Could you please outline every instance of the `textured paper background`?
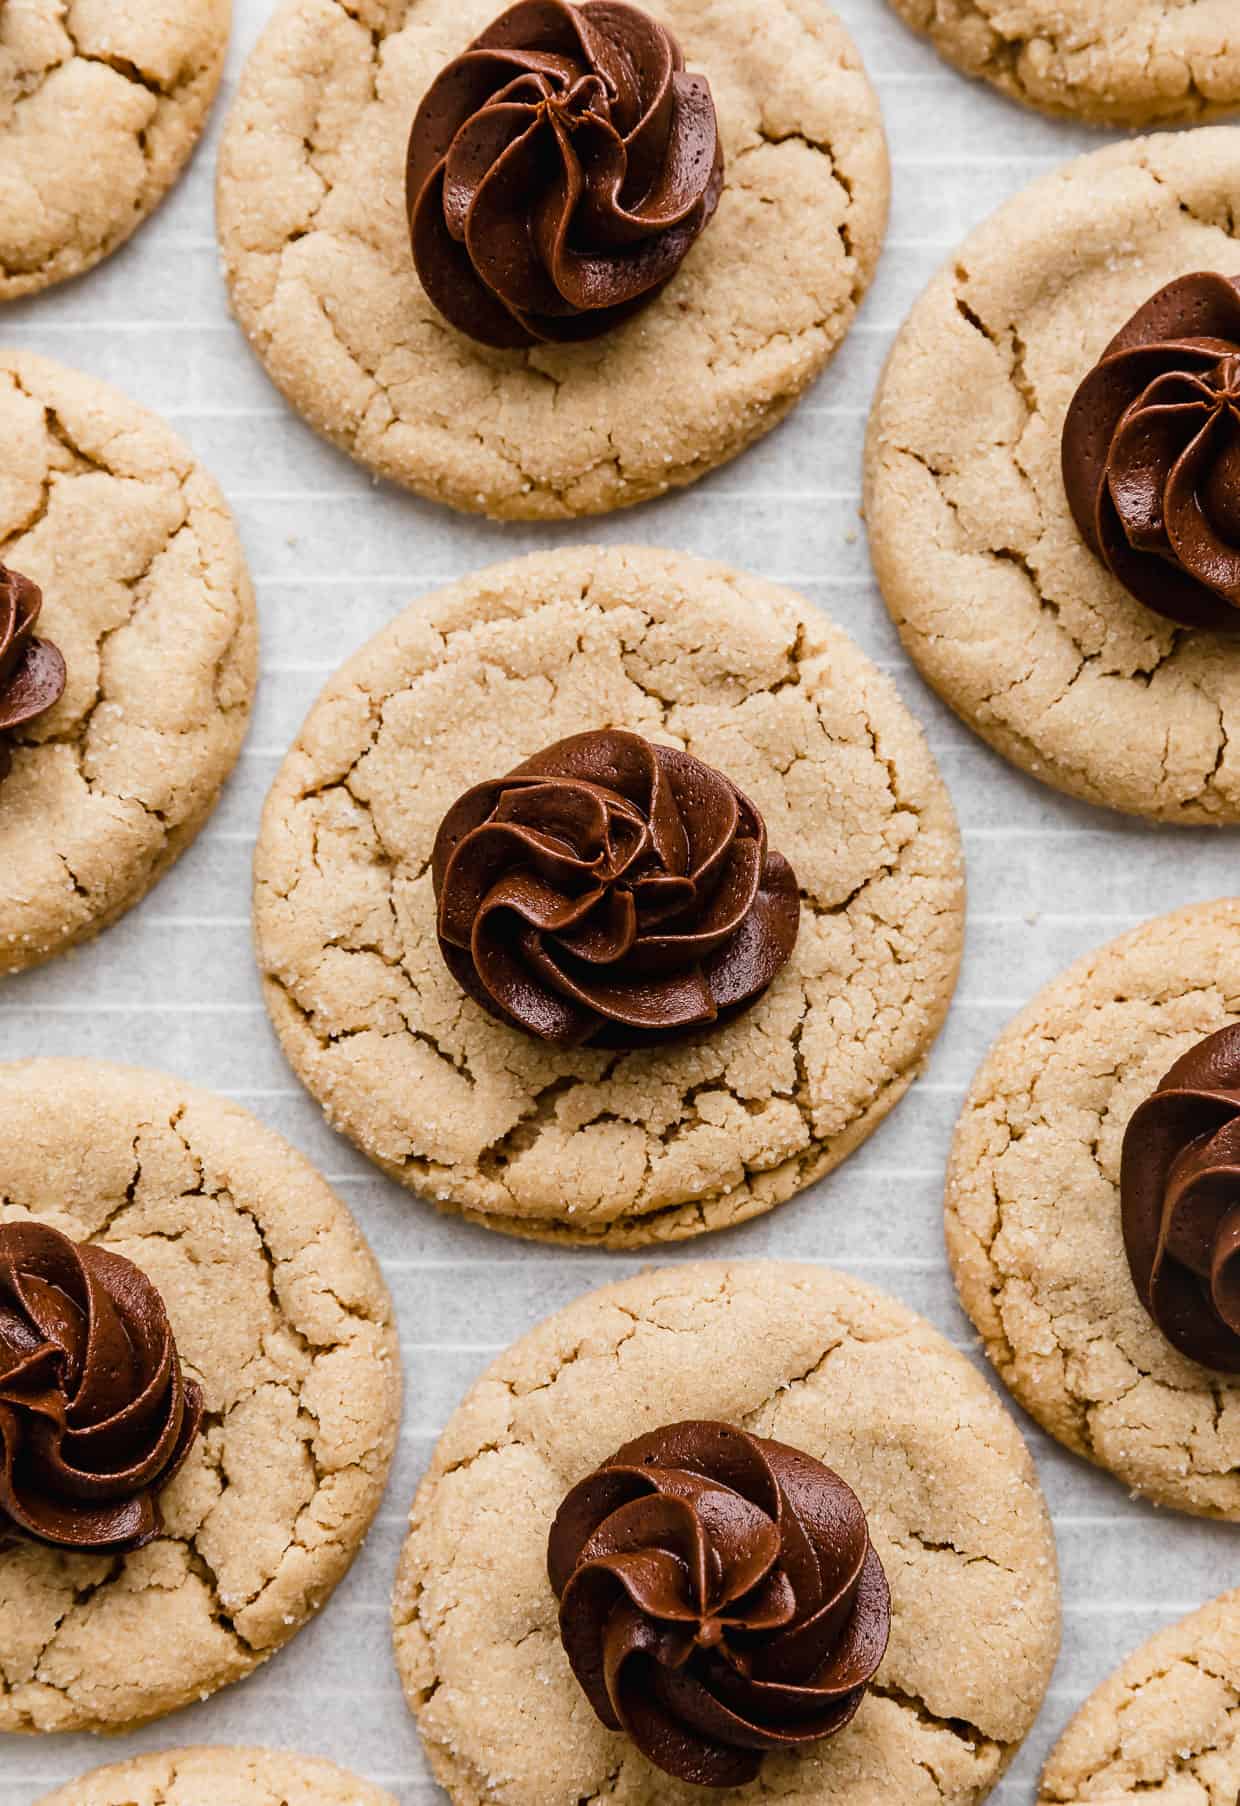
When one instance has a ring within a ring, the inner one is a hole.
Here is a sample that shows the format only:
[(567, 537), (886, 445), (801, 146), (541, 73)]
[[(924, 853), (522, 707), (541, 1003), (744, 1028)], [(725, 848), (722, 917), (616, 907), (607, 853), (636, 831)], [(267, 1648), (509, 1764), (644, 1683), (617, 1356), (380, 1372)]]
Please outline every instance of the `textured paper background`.
[[(926, 728), (954, 795), (966, 838), (971, 900), (966, 968), (949, 1024), (923, 1080), (864, 1149), (829, 1180), (762, 1221), (682, 1248), (668, 1258), (771, 1256), (830, 1261), (898, 1294), (962, 1346), (970, 1342), (942, 1256), (940, 1201), (945, 1152), (966, 1084), (995, 1032), (1064, 963), (1147, 915), (1235, 889), (1237, 835), (1150, 829), (1071, 804), (1007, 769), (935, 702), (905, 660), (870, 577), (857, 491), (865, 412), (893, 331), (932, 272), (974, 222), (1046, 167), (1102, 142), (1100, 136), (1039, 119), (954, 75), (874, 0), (837, 0), (881, 92), (895, 170), (889, 241), (876, 285), (841, 355), (788, 423), (753, 452), (683, 494), (626, 515), (568, 528), (506, 528), (474, 522), (381, 488), (313, 436), (282, 404), (229, 318), (213, 235), (214, 143), (242, 61), (272, 11), (272, 0), (238, 0), (229, 82), (210, 137), (178, 191), (126, 250), (80, 281), (0, 313), (6, 338), (109, 379), (171, 419), (221, 481), (236, 511), (258, 591), (263, 631), (262, 689), (249, 743), (220, 810), (196, 846), (139, 910), (85, 951), (0, 986), (0, 1057), (89, 1054), (161, 1067), (240, 1099), (312, 1158), (351, 1204), (381, 1258), (399, 1310), (407, 1374), (406, 1424), (384, 1512), (359, 1562), (321, 1617), (253, 1679), (130, 1738), (7, 1740), (0, 1744), (0, 1806), (28, 1806), (46, 1789), (102, 1761), (177, 1743), (255, 1741), (328, 1754), (391, 1788), (403, 1806), (438, 1801), (395, 1680), (387, 1635), (388, 1594), (408, 1503), (440, 1427), (492, 1354), (561, 1303), (642, 1263), (539, 1250), (449, 1223), (373, 1171), (326, 1127), (283, 1063), (260, 1004), (249, 944), (249, 863), (262, 796), (326, 674), (419, 592), (501, 556), (585, 538), (651, 543), (719, 556), (801, 588), (890, 670)], [(1024, 1425), (1056, 1519), (1065, 1601), (1063, 1654), (1040, 1722), (994, 1801), (1016, 1806), (1032, 1801), (1040, 1761), (1083, 1696), (1144, 1637), (1240, 1578), (1240, 1532), (1152, 1511)]]

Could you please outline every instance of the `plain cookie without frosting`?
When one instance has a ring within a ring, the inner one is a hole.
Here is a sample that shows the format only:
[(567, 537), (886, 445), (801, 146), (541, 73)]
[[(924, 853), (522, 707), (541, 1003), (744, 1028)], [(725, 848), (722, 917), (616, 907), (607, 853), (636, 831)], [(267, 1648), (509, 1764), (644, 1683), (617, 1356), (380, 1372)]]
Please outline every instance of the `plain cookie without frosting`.
[(1063, 421), (1076, 389), (1115, 334), (1167, 281), (1201, 270), (1240, 274), (1234, 196), (1240, 188), (1240, 128), (1215, 128), (1123, 143), (1074, 162), (1035, 183), (976, 229), (915, 305), (892, 350), (871, 415), (866, 456), (866, 508), (871, 554), (882, 593), (910, 656), (943, 699), (998, 752), (1034, 777), (1087, 801), (1174, 824), (1240, 822), (1240, 638), (1180, 629), (1137, 602), (1095, 557), (1076, 530), (1060, 470)]
[(514, 1345), (471, 1390), (445, 1431), (415, 1503), (393, 1604), (398, 1669), (434, 1772), (455, 1806), (572, 1806), (603, 1799), (621, 1806), (691, 1806), (705, 1791), (670, 1780), (597, 1720), (567, 1666), (546, 1568), (547, 1531), (567, 1490), (630, 1438), (680, 1419), (721, 1420), (792, 1445), (829, 1465), (859, 1496), (893, 1595), (892, 1639), (874, 1684), (848, 1729), (796, 1756), (769, 1756), (758, 1783), (709, 1793), (722, 1802), (777, 1798), (794, 1806), (977, 1806), (995, 1784), (1037, 1716), (1058, 1647), (1059, 1602), (1054, 1541), (1032, 1462), (1014, 1424), (982, 1377), (922, 1319), (862, 1282), (819, 1266), (756, 1262), (688, 1265), (646, 1273), (581, 1298)]
[(1154, 1636), (1099, 1687), (1080, 1709), (1048, 1759), (1041, 1780), (1037, 1806), (1225, 1806), (1240, 1798), (1240, 1592), (1229, 1592)]
[(201, 1747), (163, 1751), (99, 1769), (45, 1796), (36, 1806), (347, 1806), (396, 1806), (391, 1795), (361, 1780), (327, 1761), (275, 1750)]
[(846, 30), (820, 0), (651, 0), (656, 17), (679, 37), (688, 67), (710, 78), (728, 167), (718, 214), (665, 292), (628, 324), (589, 344), (507, 353), (485, 350), (451, 329), (429, 302), (413, 269), (405, 206), (405, 154), (415, 110), (434, 76), (504, 9), (500, 0), (284, 0), (247, 65), (221, 150), (218, 225), (235, 312), (273, 379), (304, 418), (374, 472), (451, 506), (507, 518), (559, 518), (611, 511), (685, 484), (736, 454), (779, 421), (841, 343), (874, 272), (885, 228), (890, 174), (878, 102)]
[(1204, 120), (1240, 106), (1240, 43), (1233, 0), (1190, 0), (1189, 4), (1168, 4), (1168, 0), (1037, 0), (889, 0), (895, 11), (913, 28), (927, 35), (942, 56), (965, 74), (987, 80), (1008, 95), (1038, 109), (1093, 124), (1140, 126)]
[(319, 1175), (290, 1147), (239, 1107), (158, 1074), (87, 1061), (41, 1060), (0, 1066), (0, 1221), (38, 1220), (74, 1238), (103, 1244), (142, 1268), (163, 1296), (186, 1373), (202, 1387), (206, 1408), (202, 1435), (162, 1500), (165, 1534), (136, 1554), (118, 1557), (69, 1553), (27, 1541), (0, 1546), (0, 1732), (116, 1731), (159, 1717), (241, 1679), (288, 1642), (328, 1597), (359, 1549), (380, 1500), (396, 1438), (402, 1395), (398, 1346), (387, 1289), (355, 1222)]
[(43, 587), (39, 632), (63, 652), (69, 673), (65, 693), (56, 707), (11, 736), (12, 770), (0, 783), (0, 975), (32, 966), (98, 933), (141, 899), (203, 827), (242, 748), (257, 677), (257, 622), (252, 587), (231, 514), (216, 483), (164, 423), (108, 386), (25, 352), (0, 352), (0, 559)]
[(118, 248), (153, 210), (177, 178), (199, 137), (223, 73), (231, 15), (231, 0), (176, 0), (172, 5), (143, 0), (13, 0), (0, 6), (0, 301), (33, 292), (82, 273)]
[[(649, 549), (584, 549), (535, 556), (480, 573), (415, 605), (351, 659), (321, 693), (268, 797), (255, 858), (255, 928), (268, 1005), (289, 1061), (335, 1125), (401, 1183), (480, 1223), (521, 1236), (621, 1247), (681, 1239), (767, 1212), (841, 1162), (911, 1085), (947, 1011), (961, 954), (964, 898), (959, 838), (950, 801), (921, 733), (889, 683), (828, 620), (791, 592), (719, 565)], [(801, 931), (792, 959), (752, 1011), (706, 1037), (642, 1052), (552, 1048), (493, 1019), (459, 990), (439, 951), (429, 859), (437, 827), (451, 804), (475, 782), (501, 775), (552, 741), (603, 723), (681, 746), (727, 775), (755, 804), (802, 885)]]
[(1076, 963), (1042, 992), (1001, 1035), (977, 1074), (953, 1141), (946, 1191), (946, 1240), (958, 1291), (1002, 1380), (1048, 1433), (1156, 1503), (1204, 1516), (1240, 1520), (1240, 1377), (1210, 1372), (1175, 1351), (1148, 1316), (1133, 1285), (1123, 1241), (1119, 1188), (1121, 1145), (1130, 1117), (1176, 1061), (1207, 1034), (1240, 1019), (1240, 900), (1192, 907), (1146, 924)]

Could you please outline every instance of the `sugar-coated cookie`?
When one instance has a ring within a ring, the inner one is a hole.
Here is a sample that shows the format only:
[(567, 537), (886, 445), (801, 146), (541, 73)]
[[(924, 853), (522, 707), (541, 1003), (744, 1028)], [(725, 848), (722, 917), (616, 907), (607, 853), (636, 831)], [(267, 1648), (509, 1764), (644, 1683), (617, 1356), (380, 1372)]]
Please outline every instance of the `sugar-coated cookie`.
[[(885, 601), (916, 664), (947, 703), (998, 751), (1029, 774), (1087, 801), (1172, 823), (1225, 823), (1240, 820), (1240, 608), (1231, 633), (1185, 627), (1144, 605), (1095, 552), (1074, 520), (1063, 469), (1065, 420), (1080, 386), (1119, 333), (1170, 283), (1197, 273), (1240, 274), (1232, 198), (1240, 181), (1240, 128), (1220, 127), (1120, 144), (1064, 166), (1018, 195), (972, 233), (913, 308), (891, 354), (872, 412), (866, 458), (866, 509), (872, 558)], [(1190, 305), (1167, 311), (1164, 337), (1183, 338), (1195, 332)], [(1213, 348), (1224, 388), (1230, 345)], [(1166, 375), (1165, 361), (1150, 364), (1145, 380)]]
[(116, 249), (149, 215), (178, 176), (198, 140), (223, 72), (232, 0), (179, 0), (171, 6), (131, 0), (14, 0), (0, 7), (0, 300), (26, 294), (82, 273)]
[[(906, 1092), (942, 1022), (959, 968), (964, 906), (960, 844), (950, 801), (922, 736), (890, 684), (831, 623), (791, 592), (719, 565), (646, 548), (546, 553), (482, 572), (413, 606), (344, 665), (314, 706), (268, 797), (256, 854), (255, 927), (268, 1007), (290, 1062), (336, 1126), (398, 1180), (444, 1207), (511, 1234), (620, 1247), (684, 1238), (764, 1213), (838, 1164)], [(469, 787), (503, 775), (554, 741), (601, 727), (623, 728), (687, 751), (727, 775), (764, 815), (771, 846), (790, 862), (800, 887), (800, 932), (790, 959), (749, 1012), (701, 1036), (639, 1049), (550, 1046), (496, 1019), (458, 985), (438, 946), (432, 853), (444, 815)]]
[(631, 319), (589, 343), (490, 351), (446, 324), (415, 274), (406, 209), (406, 151), (416, 111), (432, 80), (505, 10), (501, 0), (377, 0), (359, 10), (327, 0), (283, 0), (247, 65), (221, 150), (218, 226), (235, 312), (272, 377), (301, 414), (373, 472), (455, 507), (508, 518), (560, 518), (610, 511), (688, 483), (740, 451), (781, 419), (844, 338), (875, 269), (887, 217), (888, 161), (878, 104), (852, 40), (822, 0), (650, 0), (649, 11), (678, 38), (689, 71), (707, 76), (719, 117), (726, 181), (717, 213), (660, 297)]
[[(401, 1391), (398, 1346), (387, 1289), (354, 1221), (317, 1172), (241, 1108), (155, 1073), (85, 1061), (37, 1060), (0, 1066), (0, 1224), (39, 1224), (128, 1261), (160, 1291), (188, 1382), (202, 1391), (202, 1430), (160, 1503), (162, 1532), (134, 1553), (89, 1553), (11, 1535), (0, 1507), (0, 1731), (116, 1731), (161, 1716), (246, 1676), (290, 1639), (327, 1598), (356, 1555), (379, 1503), (397, 1433)], [(0, 1357), (6, 1350), (6, 1320), (0, 1312)], [(15, 1426), (7, 1410), (0, 1445)]]
[(28, 353), (0, 353), (0, 567), (8, 567), (43, 592), (35, 633), (63, 659), (63, 692), (53, 707), (28, 719), (12, 702), (23, 673), (6, 659), (4, 584), (0, 581), (0, 930), (0, 974), (32, 966), (99, 932), (136, 903), (197, 835), (241, 751), (256, 680), (257, 626), (252, 588), (232, 517), (214, 480), (165, 424), (108, 386)]
[(1230, 1591), (1152, 1637), (1087, 1699), (1046, 1761), (1039, 1791), (1038, 1806), (1140, 1806), (1154, 1799), (1172, 1805), (1213, 1802), (1229, 1806), (1240, 1790), (1240, 1595)]
[[(1060, 1442), (1113, 1473), (1126, 1487), (1160, 1504), (1206, 1516), (1240, 1519), (1240, 1374), (1202, 1365), (1173, 1345), (1139, 1294), (1125, 1236), (1142, 1267), (1128, 1198), (1121, 1198), (1125, 1139), (1136, 1112), (1203, 1041), (1240, 1020), (1240, 901), (1197, 905), (1151, 922), (1082, 959), (1043, 991), (1000, 1036), (977, 1074), (956, 1133), (946, 1185), (947, 1246), (960, 1295), (1001, 1378), (1024, 1407)], [(1235, 1112), (1224, 1096), (1205, 1108), (1212, 1128), (1226, 1131)], [(1145, 1135), (1128, 1153), (1147, 1166), (1154, 1147)], [(1192, 1255), (1173, 1216), (1172, 1251)], [(1195, 1306), (1199, 1319), (1209, 1308), (1203, 1295)], [(1184, 1134), (1198, 1136), (1193, 1116)]]
[(689, 1806), (704, 1790), (667, 1779), (623, 1734), (605, 1729), (588, 1706), (562, 1648), (548, 1566), (549, 1531), (568, 1492), (630, 1440), (682, 1419), (712, 1420), (786, 1445), (831, 1468), (859, 1500), (892, 1595), (887, 1651), (850, 1724), (823, 1742), (767, 1756), (758, 1786), (711, 1788), (721, 1801), (774, 1797), (804, 1806), (978, 1806), (1002, 1773), (1036, 1717), (1058, 1648), (1059, 1610), (1055, 1547), (1032, 1462), (1013, 1422), (980, 1375), (923, 1320), (868, 1285), (823, 1267), (757, 1262), (685, 1265), (642, 1274), (581, 1298), (515, 1344), (473, 1388), (447, 1427), (415, 1503), (393, 1604), (398, 1668), (435, 1774), (454, 1806), (568, 1806), (605, 1797), (630, 1806)]
[(46, 1795), (37, 1806), (202, 1806), (209, 1801), (216, 1806), (395, 1806), (391, 1795), (322, 1759), (305, 1757), (282, 1750), (203, 1747), (162, 1751), (101, 1768)]
[(889, 0), (897, 13), (913, 28), (926, 34), (943, 57), (965, 74), (987, 80), (1008, 95), (1038, 109), (1093, 124), (1138, 126), (1199, 121), (1240, 106), (1240, 47), (1235, 40), (1233, 0), (1194, 0), (1188, 5), (1168, 5), (1166, 0), (1123, 0), (1118, 7), (1105, 0), (1005, 0)]

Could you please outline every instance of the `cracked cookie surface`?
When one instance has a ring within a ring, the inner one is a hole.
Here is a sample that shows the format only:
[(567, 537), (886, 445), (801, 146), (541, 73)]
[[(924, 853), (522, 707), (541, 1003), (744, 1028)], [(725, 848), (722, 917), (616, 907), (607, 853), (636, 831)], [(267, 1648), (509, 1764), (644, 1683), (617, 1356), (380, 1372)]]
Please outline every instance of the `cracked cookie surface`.
[(819, 1266), (756, 1262), (688, 1265), (643, 1274), (580, 1299), (513, 1346), (474, 1387), (446, 1429), (416, 1500), (393, 1603), (397, 1665), (434, 1771), (455, 1806), (574, 1806), (604, 1800), (625, 1806), (688, 1806), (702, 1791), (671, 1780), (595, 1719), (567, 1666), (545, 1565), (548, 1528), (568, 1488), (633, 1437), (678, 1419), (723, 1420), (801, 1449), (835, 1469), (858, 1494), (893, 1593), (892, 1638), (884, 1661), (855, 1721), (839, 1735), (797, 1756), (769, 1756), (758, 1782), (712, 1793), (721, 1800), (783, 1800), (819, 1806), (973, 1806), (988, 1794), (1036, 1718), (1058, 1646), (1059, 1600), (1054, 1541), (1032, 1462), (1015, 1426), (981, 1376), (926, 1323), (901, 1304), (852, 1278)]
[(399, 1356), (387, 1289), (354, 1221), (315, 1170), (242, 1109), (160, 1075), (86, 1061), (45, 1060), (0, 1066), (0, 1219), (35, 1218), (79, 1240), (99, 1242), (143, 1268), (163, 1295), (186, 1372), (202, 1386), (206, 1405), (203, 1434), (161, 1501), (166, 1529), (159, 1541), (126, 1558), (71, 1554), (27, 1542), (0, 1548), (0, 1731), (118, 1730), (163, 1715), (245, 1676), (288, 1641), (330, 1594), (357, 1552), (379, 1502), (395, 1440), (400, 1404)]
[(11, 0), (0, 8), (0, 301), (79, 275), (119, 247), (153, 210), (179, 174), (197, 141), (224, 70), (232, 0), (177, 0), (175, 5), (152, 5), (149, 0)]
[(947, 62), (1035, 108), (1090, 123), (1133, 126), (1200, 121), (1240, 107), (1240, 34), (1233, 0), (1188, 0), (1188, 4), (1153, 0), (1007, 0), (889, 0), (895, 11), (910, 25), (927, 36)]
[(413, 270), (404, 202), (405, 151), (416, 107), (435, 74), (496, 16), (498, 0), (285, 0), (248, 63), (220, 153), (219, 230), (236, 313), (275, 382), (308, 421), (375, 472), (453, 507), (512, 518), (558, 518), (613, 510), (687, 483), (740, 451), (783, 417), (844, 337), (876, 266), (887, 214), (888, 163), (878, 103), (850, 38), (821, 0), (656, 0), (655, 13), (680, 39), (689, 67), (708, 74), (719, 115), (728, 171), (719, 213), (664, 294), (623, 327), (586, 345), (492, 352), (455, 333), (430, 305)]
[(1240, 1592), (1230, 1592), (1160, 1632), (1135, 1653), (1086, 1701), (1049, 1757), (1041, 1779), (1039, 1806), (1149, 1806), (1233, 1806), (1240, 1795)]
[(1084, 800), (1172, 823), (1240, 822), (1240, 639), (1178, 628), (1138, 603), (1091, 553), (1072, 521), (1059, 464), (1063, 421), (1075, 390), (1116, 332), (1165, 283), (1199, 269), (1240, 273), (1234, 198), (1240, 183), (1240, 127), (1127, 142), (1070, 164), (1031, 186), (976, 230), (916, 304), (894, 347), (872, 412), (866, 454), (866, 508), (872, 557), (883, 595), (911, 656), (944, 700), (997, 751), (1035, 777)]
[(11, 737), (12, 771), (0, 784), (0, 975), (32, 966), (97, 933), (138, 901), (192, 841), (212, 809), (242, 746), (256, 681), (257, 628), (253, 593), (235, 527), (219, 488), (167, 426), (111, 388), (31, 354), (0, 352), (0, 558), (44, 588), (40, 631), (65, 654), (69, 679), (60, 703)]
[(99, 1769), (45, 1796), (36, 1806), (201, 1806), (209, 1800), (221, 1806), (396, 1806), (391, 1795), (326, 1761), (274, 1750), (203, 1747), (163, 1751)]
[[(889, 683), (835, 626), (791, 592), (716, 564), (650, 549), (581, 549), (496, 566), (415, 605), (346, 664), (317, 701), (267, 800), (256, 856), (255, 928), (268, 1005), (288, 1058), (335, 1125), (403, 1184), (486, 1225), (524, 1236), (621, 1246), (680, 1239), (766, 1212), (838, 1164), (905, 1093), (943, 1021), (959, 965), (964, 901), (959, 838), (949, 798), (920, 732)], [(551, 741), (606, 723), (685, 749), (728, 775), (755, 803), (802, 885), (802, 928), (791, 960), (759, 1003), (740, 1019), (699, 1040), (642, 1052), (552, 1048), (496, 1021), (460, 991), (439, 953), (429, 859), (437, 827), (451, 804), (475, 782), (507, 771)]]
[(963, 1304), (982, 1335), (987, 1354), (1014, 1395), (1051, 1435), (1157, 1503), (1194, 1513), (1240, 1521), (1240, 1379), (1210, 1372), (1176, 1352), (1149, 1318), (1133, 1286), (1123, 1244), (1119, 1188), (1121, 1147), (1128, 1120), (1173, 1064), (1208, 1033), (1240, 1018), (1240, 901), (1224, 900), (1154, 920), (1081, 960), (1039, 995), (999, 1038), (975, 1079), (953, 1146), (945, 1195), (948, 1251)]

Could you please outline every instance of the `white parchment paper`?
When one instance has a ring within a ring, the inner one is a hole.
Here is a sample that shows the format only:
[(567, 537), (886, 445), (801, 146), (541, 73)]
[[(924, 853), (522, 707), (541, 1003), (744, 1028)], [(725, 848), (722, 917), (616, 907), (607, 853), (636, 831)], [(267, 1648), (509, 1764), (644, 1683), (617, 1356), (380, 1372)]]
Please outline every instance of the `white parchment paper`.
[[(842, 353), (788, 423), (749, 454), (682, 494), (627, 514), (568, 527), (501, 527), (472, 521), (375, 485), (287, 410), (229, 318), (213, 233), (214, 147), (242, 62), (270, 14), (274, 0), (238, 0), (229, 81), (209, 137), (177, 192), (127, 249), (81, 280), (0, 312), (4, 337), (112, 381), (172, 421), (220, 480), (235, 510), (257, 585), (263, 632), (262, 687), (250, 740), (222, 806), (197, 844), (140, 908), (87, 949), (0, 986), (0, 1058), (71, 1054), (127, 1059), (165, 1069), (241, 1100), (312, 1158), (352, 1206), (382, 1261), (399, 1310), (408, 1387), (405, 1427), (384, 1511), (357, 1565), (320, 1618), (255, 1677), (132, 1737), (0, 1739), (0, 1806), (28, 1806), (46, 1790), (105, 1760), (182, 1743), (266, 1743), (326, 1754), (391, 1789), (403, 1806), (438, 1801), (395, 1679), (388, 1641), (388, 1596), (408, 1505), (441, 1426), (492, 1355), (555, 1307), (642, 1262), (536, 1249), (445, 1221), (377, 1173), (327, 1128), (284, 1064), (262, 1010), (249, 944), (249, 865), (262, 800), (288, 744), (327, 674), (417, 593), (505, 555), (578, 540), (637, 541), (718, 556), (803, 589), (889, 670), (923, 723), (952, 790), (965, 832), (970, 880), (969, 946), (957, 1002), (924, 1079), (844, 1169), (768, 1218), (659, 1258), (770, 1256), (830, 1261), (896, 1293), (962, 1346), (973, 1346), (948, 1275), (941, 1243), (941, 1182), (951, 1130), (973, 1069), (1004, 1022), (1071, 959), (1147, 916), (1235, 889), (1237, 833), (1157, 830), (1074, 805), (1008, 769), (936, 703), (903, 655), (872, 581), (858, 508), (864, 416), (891, 336), (925, 282), (973, 223), (1047, 167), (1101, 143), (1103, 136), (1038, 118), (951, 73), (876, 0), (837, 0), (881, 93), (894, 163), (894, 203), (888, 245), (875, 287)], [(1240, 1532), (1149, 1510), (1023, 1422), (1055, 1517), (1065, 1598), (1064, 1649), (1041, 1719), (994, 1801), (1027, 1806), (1041, 1760), (1084, 1695), (1146, 1636), (1240, 1578)]]

